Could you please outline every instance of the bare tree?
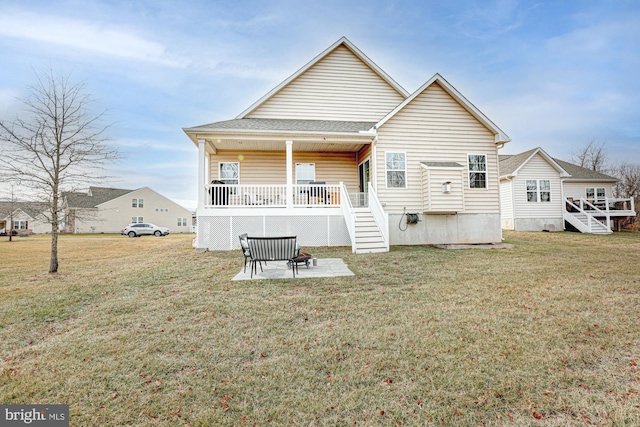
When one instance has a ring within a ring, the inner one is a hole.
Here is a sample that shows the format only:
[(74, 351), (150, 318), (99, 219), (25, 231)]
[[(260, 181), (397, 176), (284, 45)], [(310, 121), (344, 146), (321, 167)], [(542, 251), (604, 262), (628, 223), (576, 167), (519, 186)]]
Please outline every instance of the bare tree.
[(606, 143), (604, 142), (598, 143), (593, 140), (582, 148), (572, 154), (572, 162), (577, 165), (595, 171), (604, 173), (606, 169), (607, 154), (605, 148)]
[(53, 273), (58, 271), (58, 245), (59, 223), (63, 213), (61, 191), (71, 191), (92, 182), (102, 182), (106, 177), (101, 174), (103, 165), (117, 158), (117, 152), (108, 146), (106, 133), (110, 125), (102, 125), (105, 112), (92, 113), (93, 99), (86, 91), (84, 84), (71, 82), (70, 76), (50, 71), (46, 73), (36, 73), (36, 83), (28, 88), (27, 94), (21, 101), (25, 111), (11, 123), (0, 121), (0, 140), (6, 143), (0, 165), (6, 180), (16, 183), (25, 190), (24, 196), (47, 203), (46, 219), (51, 225), (51, 250), (49, 272)]

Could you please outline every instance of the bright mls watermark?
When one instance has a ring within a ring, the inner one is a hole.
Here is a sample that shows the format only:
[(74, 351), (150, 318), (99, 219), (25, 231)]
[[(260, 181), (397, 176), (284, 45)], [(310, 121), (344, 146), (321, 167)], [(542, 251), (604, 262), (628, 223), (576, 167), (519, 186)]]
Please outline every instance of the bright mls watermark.
[(69, 405), (0, 405), (0, 424), (2, 427), (25, 426), (50, 427), (69, 427)]

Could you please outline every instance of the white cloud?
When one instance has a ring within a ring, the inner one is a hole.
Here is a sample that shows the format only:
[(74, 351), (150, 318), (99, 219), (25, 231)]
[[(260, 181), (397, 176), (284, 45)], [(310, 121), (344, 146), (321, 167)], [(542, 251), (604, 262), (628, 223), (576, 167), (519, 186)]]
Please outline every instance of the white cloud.
[(160, 64), (173, 67), (182, 67), (185, 63), (170, 55), (163, 44), (144, 38), (128, 29), (112, 27), (98, 22), (83, 21), (57, 16), (36, 14), (24, 11), (6, 10), (0, 10), (0, 36), (31, 40), (45, 43), (49, 43), (90, 52), (95, 54)]
[(17, 107), (18, 102), (16, 98), (21, 94), (17, 90), (9, 89), (0, 89), (0, 118), (5, 119), (9, 119), (12, 117), (9, 117), (14, 109)]

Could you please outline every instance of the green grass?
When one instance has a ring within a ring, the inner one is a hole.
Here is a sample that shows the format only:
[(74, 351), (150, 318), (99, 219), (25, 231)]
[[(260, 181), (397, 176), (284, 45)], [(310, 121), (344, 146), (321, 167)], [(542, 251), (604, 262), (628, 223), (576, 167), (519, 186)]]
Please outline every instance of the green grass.
[(120, 236), (62, 236), (60, 242), (60, 274), (47, 275), (49, 241), (45, 235), (0, 242), (0, 403), (69, 403), (72, 426), (110, 425), (114, 426), (309, 425), (317, 426), (368, 425), (601, 425), (640, 426), (640, 233), (595, 236), (567, 233), (505, 233), (514, 250), (441, 250), (428, 247), (396, 247), (386, 254), (354, 255), (346, 248), (306, 248), (319, 258), (341, 256), (356, 275), (352, 277), (231, 282), (244, 263), (239, 251), (196, 254), (190, 244), (193, 234), (131, 239)]

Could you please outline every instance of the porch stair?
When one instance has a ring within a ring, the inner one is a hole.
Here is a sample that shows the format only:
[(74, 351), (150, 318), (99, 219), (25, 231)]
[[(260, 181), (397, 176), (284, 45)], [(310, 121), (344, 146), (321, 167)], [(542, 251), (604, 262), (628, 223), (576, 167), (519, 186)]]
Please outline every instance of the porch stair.
[[(564, 219), (579, 231), (583, 233), (600, 234), (611, 234), (612, 232), (607, 226), (600, 221), (581, 211), (579, 212), (572, 212), (564, 211)], [(591, 227), (589, 227), (589, 222), (591, 222)]]
[(354, 208), (355, 220), (355, 254), (383, 252), (386, 252), (387, 250), (382, 233), (377, 225), (370, 208), (366, 207)]

